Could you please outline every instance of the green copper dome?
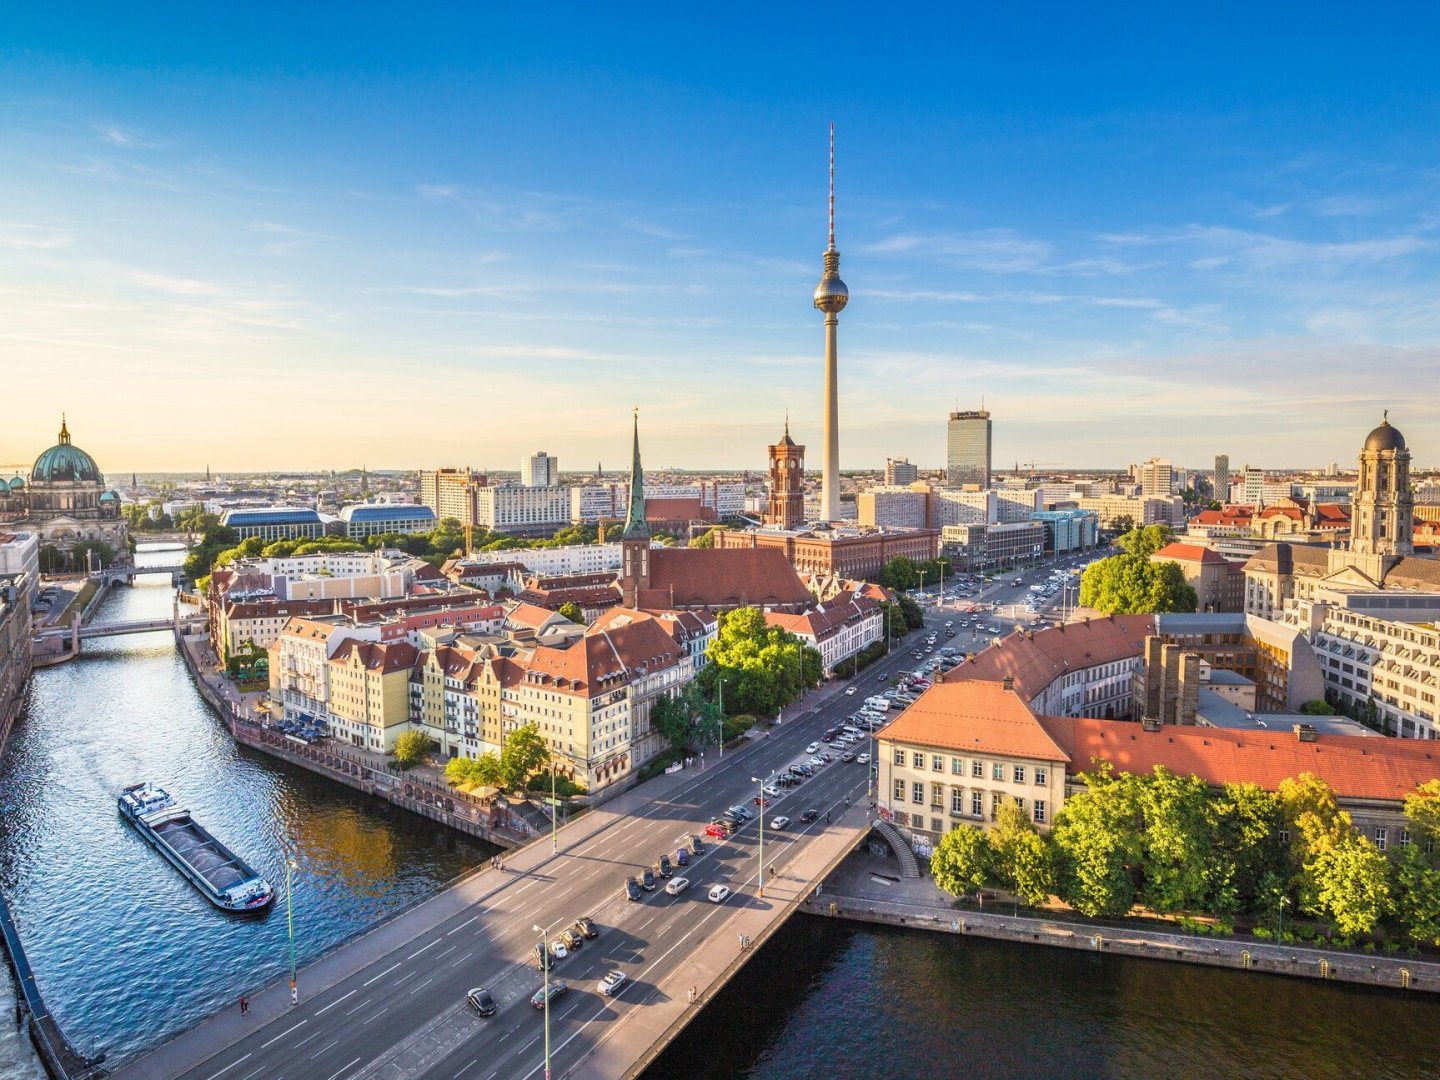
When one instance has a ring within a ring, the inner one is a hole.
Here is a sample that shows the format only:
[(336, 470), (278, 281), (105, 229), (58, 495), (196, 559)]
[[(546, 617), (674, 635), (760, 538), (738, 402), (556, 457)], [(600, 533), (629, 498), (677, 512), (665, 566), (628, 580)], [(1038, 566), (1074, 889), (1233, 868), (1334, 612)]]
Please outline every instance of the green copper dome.
[(60, 482), (103, 483), (103, 478), (94, 460), (82, 450), (72, 445), (67, 427), (62, 420), (58, 443), (45, 451), (37, 458), (32, 468), (30, 482), (34, 484)]
[(21, 490), (25, 485), (24, 481), (18, 474), (9, 481), (8, 486), (10, 490)]

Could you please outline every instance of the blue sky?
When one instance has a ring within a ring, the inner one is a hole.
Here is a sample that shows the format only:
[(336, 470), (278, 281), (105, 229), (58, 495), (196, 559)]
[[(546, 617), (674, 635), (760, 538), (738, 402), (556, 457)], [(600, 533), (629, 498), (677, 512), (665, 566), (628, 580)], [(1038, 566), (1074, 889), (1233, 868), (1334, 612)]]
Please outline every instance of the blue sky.
[(946, 409), (988, 404), (997, 459), (1119, 467), (1155, 454), (1197, 466), (1226, 451), (1237, 466), (1347, 462), (1387, 406), (1422, 464), (1440, 464), (1440, 83), (1433, 51), (1440, 9), (1296, 5), (1259, 16), (1237, 4), (1179, 16), (1136, 4), (1089, 11), (1043, 4), (901, 10), (836, 3), (790, 15), (757, 5), (719, 9), (517, 5), (500, 14), (434, 6), (405, 18), (384, 5), (252, 5), (239, 14), (147, 5), (140, 12), (55, 6), (14, 14), (0, 28), (0, 371), (11, 406), (0, 432), (0, 467), (25, 463), (51, 441), (62, 408), (79, 442), (109, 470), (456, 465), (515, 468), (521, 453), (545, 447), (568, 468), (624, 464), (630, 405), (640, 404), (647, 463), (759, 469), (788, 408), (794, 434), (819, 457), (822, 325), (810, 302), (825, 241), (826, 124), (837, 122), (838, 242), (852, 299), (841, 320), (841, 466), (878, 466), (888, 454), (940, 466)]

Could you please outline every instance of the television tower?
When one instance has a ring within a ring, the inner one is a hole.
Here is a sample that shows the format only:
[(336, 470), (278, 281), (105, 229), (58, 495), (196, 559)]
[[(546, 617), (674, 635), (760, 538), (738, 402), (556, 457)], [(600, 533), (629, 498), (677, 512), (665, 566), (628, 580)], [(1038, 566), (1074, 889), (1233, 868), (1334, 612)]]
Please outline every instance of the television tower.
[(838, 437), (838, 314), (848, 303), (848, 289), (839, 276), (840, 255), (835, 244), (834, 207), (834, 122), (830, 126), (829, 173), (829, 218), (828, 245), (824, 254), (824, 273), (814, 292), (814, 306), (825, 313), (825, 351), (823, 457), (820, 517), (828, 521), (839, 520), (840, 487)]

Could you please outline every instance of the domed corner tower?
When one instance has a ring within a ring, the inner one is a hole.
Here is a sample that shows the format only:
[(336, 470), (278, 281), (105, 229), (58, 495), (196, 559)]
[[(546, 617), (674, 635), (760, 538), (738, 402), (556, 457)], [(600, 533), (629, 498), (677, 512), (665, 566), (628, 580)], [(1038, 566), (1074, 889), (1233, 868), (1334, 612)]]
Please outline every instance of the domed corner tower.
[(1399, 558), (1413, 554), (1413, 498), (1409, 477), (1411, 456), (1402, 433), (1388, 422), (1388, 409), (1381, 424), (1370, 432), (1359, 455), (1359, 474), (1351, 511), (1351, 527), (1348, 562), (1378, 582)]
[(106, 490), (104, 477), (93, 458), (72, 442), (64, 417), (56, 443), (36, 457), (27, 483), (11, 492), (24, 497), (26, 524), (38, 532), (42, 545), (52, 545), (65, 554), (81, 543), (105, 543), (118, 555), (125, 550), (128, 538), (128, 526), (121, 513), (118, 494)]

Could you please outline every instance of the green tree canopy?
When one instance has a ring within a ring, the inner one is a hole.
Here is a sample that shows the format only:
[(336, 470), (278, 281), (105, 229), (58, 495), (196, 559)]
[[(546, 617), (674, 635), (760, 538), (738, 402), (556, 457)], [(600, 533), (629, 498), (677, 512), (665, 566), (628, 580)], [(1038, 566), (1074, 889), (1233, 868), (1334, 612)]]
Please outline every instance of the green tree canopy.
[(1139, 789), (1140, 808), (1144, 821), (1141, 843), (1145, 900), (1157, 912), (1173, 912), (1200, 908), (1206, 903), (1209, 882), (1207, 873), (1211, 842), (1207, 812), (1210, 796), (1208, 785), (1197, 776), (1178, 776), (1162, 766), (1156, 766), (1153, 773)]
[(1123, 514), (1112, 518), (1109, 528), (1110, 532), (1117, 535), (1124, 535), (1132, 531), (1137, 527), (1133, 515)]
[(721, 731), (721, 719), (718, 705), (706, 695), (697, 679), (686, 685), (678, 695), (661, 697), (652, 704), (651, 727), (668, 740), (674, 749), (683, 752), (717, 742)]
[(717, 638), (709, 645), (708, 658), (713, 662), (701, 674), (707, 693), (718, 683), (723, 686), (724, 709), (730, 714), (747, 713), (771, 717), (807, 689), (817, 685), (823, 673), (821, 655), (783, 628), (768, 625), (760, 609), (744, 607), (720, 614)]
[(919, 582), (919, 569), (916, 563), (907, 557), (898, 556), (883, 565), (876, 579), (877, 583), (886, 588), (901, 592), (914, 588)]
[(1194, 588), (1187, 583), (1179, 566), (1169, 561), (1153, 562), (1145, 555), (1123, 554), (1100, 560), (1087, 567), (1081, 578), (1079, 603), (1105, 614), (1127, 614), (1195, 611), (1198, 599)]
[(566, 602), (557, 609), (558, 614), (566, 618), (573, 623), (584, 625), (585, 621), (583, 613), (579, 606), (573, 602)]
[(446, 763), (445, 775), (452, 783), (499, 787), (503, 781), (503, 772), (499, 756), (493, 752), (489, 752), (475, 759), (463, 758), (452, 758)]
[(505, 787), (510, 790), (522, 790), (529, 777), (548, 764), (551, 756), (548, 748), (536, 724), (532, 722), (524, 725), (509, 734), (505, 739), (499, 758), (502, 779)]
[(1115, 544), (1129, 554), (1147, 557), (1169, 544), (1174, 536), (1173, 529), (1167, 524), (1155, 524), (1132, 529), (1116, 539)]
[(397, 737), (394, 748), (395, 759), (407, 767), (420, 763), (431, 748), (432, 742), (428, 735), (416, 728), (403, 733)]
[(1057, 854), (1059, 896), (1087, 916), (1118, 916), (1127, 913), (1137, 897), (1134, 871), (1142, 859), (1140, 779), (1125, 773), (1115, 774), (1107, 767), (1085, 775), (1086, 789), (1067, 799), (1056, 818), (1051, 837)]
[(990, 850), (990, 868), (996, 880), (1025, 903), (1033, 906), (1046, 902), (1055, 886), (1052, 857), (1050, 849), (1018, 804), (1008, 800), (999, 807), (989, 836)]
[(930, 861), (931, 874), (937, 886), (954, 896), (963, 896), (979, 890), (985, 883), (989, 876), (990, 846), (985, 833), (977, 827), (963, 824), (944, 834), (934, 849)]
[(1289, 877), (1287, 851), (1279, 838), (1281, 813), (1279, 797), (1251, 783), (1233, 784), (1226, 785), (1209, 799), (1206, 810), (1209, 832), (1209, 849), (1205, 859), (1208, 876), (1208, 910), (1223, 917), (1254, 909), (1272, 910), (1284, 892)]
[(1413, 792), (1407, 795), (1404, 800), (1404, 812), (1415, 832), (1423, 839), (1440, 839), (1440, 779), (1433, 779), (1422, 784)]

